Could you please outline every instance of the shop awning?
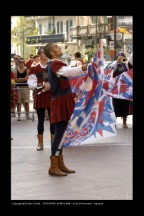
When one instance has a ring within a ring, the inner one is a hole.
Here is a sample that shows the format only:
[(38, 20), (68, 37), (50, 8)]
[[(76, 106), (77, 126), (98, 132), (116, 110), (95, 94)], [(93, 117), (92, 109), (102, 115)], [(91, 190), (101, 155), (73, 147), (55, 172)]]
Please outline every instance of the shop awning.
[(53, 43), (64, 42), (65, 39), (64, 34), (53, 34), (51, 35), (44, 35), (34, 36), (30, 36), (26, 38), (26, 44), (40, 44)]

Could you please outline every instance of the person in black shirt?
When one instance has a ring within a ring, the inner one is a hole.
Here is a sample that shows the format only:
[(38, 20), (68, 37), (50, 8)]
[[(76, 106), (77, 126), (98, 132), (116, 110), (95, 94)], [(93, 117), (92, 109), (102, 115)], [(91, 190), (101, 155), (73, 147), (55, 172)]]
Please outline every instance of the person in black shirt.
[[(123, 128), (128, 128), (127, 123), (127, 116), (133, 114), (131, 113), (130, 112), (130, 101), (128, 100), (113, 98), (113, 103), (114, 109), (116, 116), (117, 117), (121, 117), (123, 120)], [(128, 61), (124, 53), (122, 52), (120, 52), (117, 56), (116, 62), (115, 60), (113, 63), (109, 66), (113, 68), (113, 78), (127, 71), (132, 68), (132, 64)]]

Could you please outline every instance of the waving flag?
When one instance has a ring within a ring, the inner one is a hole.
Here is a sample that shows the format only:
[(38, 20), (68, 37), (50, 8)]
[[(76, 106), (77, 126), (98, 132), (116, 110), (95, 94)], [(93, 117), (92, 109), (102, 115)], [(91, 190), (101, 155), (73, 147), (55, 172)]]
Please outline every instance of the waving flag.
[(73, 91), (76, 95), (77, 93), (78, 98), (80, 96), (82, 92), (82, 88), (81, 87), (82, 85), (86, 80), (88, 76), (88, 74), (82, 74), (82, 75), (75, 77), (73, 77), (69, 78), (70, 84), (72, 89), (72, 93)]
[(107, 81), (111, 79), (113, 75), (113, 69), (111, 67), (109, 68), (104, 69), (103, 80), (103, 81)]
[(115, 130), (116, 119), (112, 103), (112, 98), (104, 94), (102, 83), (103, 71), (102, 53), (101, 44), (96, 54), (93, 62), (88, 65), (88, 71), (87, 75), (75, 78), (70, 80), (74, 93), (78, 93), (78, 97), (76, 101), (74, 111), (69, 122), (67, 129), (62, 140), (65, 146), (73, 146), (81, 144), (96, 142), (99, 139), (101, 139), (116, 135), (116, 128)]
[(67, 129), (60, 144), (60, 145), (64, 144), (64, 146), (74, 146), (82, 144), (96, 143), (97, 140), (106, 138), (111, 137), (117, 135), (115, 126), (116, 122), (116, 118), (112, 102), (112, 97), (130, 100), (132, 100), (132, 70), (127, 71), (116, 77), (112, 79), (113, 71), (111, 67), (105, 70), (103, 66), (102, 43), (100, 45), (94, 58), (93, 62), (88, 65), (88, 69), (87, 74), (79, 76), (74, 78), (70, 78), (71, 87), (73, 92), (77, 94), (77, 99), (75, 105), (74, 111), (69, 122)]
[(119, 75), (114, 78), (112, 78), (113, 70), (114, 69), (110, 68), (104, 70), (103, 83), (103, 88), (106, 94), (115, 98), (130, 100), (134, 99), (133, 98), (133, 70), (131, 69)]

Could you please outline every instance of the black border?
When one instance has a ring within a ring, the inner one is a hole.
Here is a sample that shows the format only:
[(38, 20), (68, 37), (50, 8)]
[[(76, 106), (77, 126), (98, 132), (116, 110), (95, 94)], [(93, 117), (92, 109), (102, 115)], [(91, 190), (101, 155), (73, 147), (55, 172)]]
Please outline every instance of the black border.
[[(113, 200), (107, 201), (108, 200), (97, 201), (105, 204), (98, 207), (134, 207), (134, 203), (140, 204), (139, 203), (142, 196), (142, 171), (143, 157), (141, 149), (143, 144), (143, 136), (144, 106), (144, 99), (143, 101), (144, 93), (144, 62), (143, 33), (143, 28), (144, 24), (143, 17), (127, 11), (124, 15), (128, 15), (133, 16), (133, 48), (134, 56), (133, 54), (134, 74), (134, 81), (133, 88), (134, 86), (133, 120), (133, 162), (134, 160), (133, 168), (134, 186), (133, 201), (117, 201)], [(2, 118), (1, 125), (1, 133), (2, 137), (1, 144), (1, 164), (2, 168), (1, 175), (3, 194), (3, 201), (5, 206), (12, 207), (24, 206), (23, 204), (19, 205), (12, 205), (11, 196), (11, 148), (11, 144), (10, 137), (11, 139), (10, 110), (10, 53), (11, 41), (10, 37), (11, 23), (11, 16), (14, 14), (9, 14), (11, 15), (1, 17), (1, 24), (2, 24), (0, 37), (1, 37), (2, 54), (1, 63), (2, 67), (1, 72), (1, 80), (0, 78), (1, 86), (1, 114)], [(72, 205), (71, 207), (83, 206), (81, 208), (95, 207), (97, 206), (79, 205)], [(62, 206), (57, 205), (55, 206), (49, 205), (50, 208), (56, 207), (61, 208)], [(87, 13), (80, 14), (79, 12), (76, 14), (83, 15), (90, 15)], [(88, 201), (76, 201), (79, 202), (90, 202)], [(68, 13), (64, 15), (71, 16)], [(33, 202), (31, 201), (22, 201), (25, 202)], [(63, 206), (68, 208), (68, 206), (63, 205)], [(120, 13), (115, 13), (118, 14), (124, 14)], [(61, 201), (64, 202), (69, 202), (67, 201)], [(18, 200), (14, 202), (19, 202)], [(29, 13), (30, 15), (33, 13)], [(26, 15), (26, 13), (23, 14)], [(39, 202), (42, 203), (42, 201)]]
[(1, 168), (2, 168), (1, 172), (2, 176), (1, 180), (2, 188), (2, 192), (3, 196), (2, 197), (4, 204), (5, 205), (6, 205), (10, 204), (9, 199), (10, 201), (10, 192), (11, 194), (10, 187), (10, 175), (11, 177), (10, 170), (11, 153), (10, 144), (11, 135), (10, 114), (10, 65), (10, 46), (11, 48), (10, 30), (11, 26), (9, 25), (11, 24), (10, 20), (10, 16), (5, 16), (1, 17), (2, 30), (0, 35), (1, 47), (2, 47), (1, 52), (2, 56), (1, 57), (1, 77), (0, 81), (1, 91), (1, 138), (1, 144), (3, 143), (0, 160), (1, 158)]

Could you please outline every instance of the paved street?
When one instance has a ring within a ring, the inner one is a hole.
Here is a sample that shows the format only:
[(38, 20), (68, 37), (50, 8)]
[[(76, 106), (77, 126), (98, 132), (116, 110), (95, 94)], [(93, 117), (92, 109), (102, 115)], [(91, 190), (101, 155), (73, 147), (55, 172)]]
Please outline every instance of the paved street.
[(13, 139), (11, 143), (11, 200), (132, 200), (132, 187), (133, 182), (132, 169), (132, 116), (128, 116), (128, 129), (122, 129), (122, 122), (120, 118), (117, 119), (117, 136), (101, 140), (95, 144), (83, 145), (75, 147), (70, 147), (64, 148), (64, 152), (65, 162), (68, 167), (76, 170), (76, 174), (70, 174), (65, 177), (54, 177), (48, 175), (48, 170), (50, 163), (49, 157), (50, 155), (50, 147), (49, 120), (45, 121), (44, 147), (43, 151), (36, 151), (37, 139), (37, 118), (35, 113), (35, 120), (33, 121), (25, 119), (24, 113), (22, 116), (22, 121), (17, 121), (17, 117), (11, 117), (11, 131)]

